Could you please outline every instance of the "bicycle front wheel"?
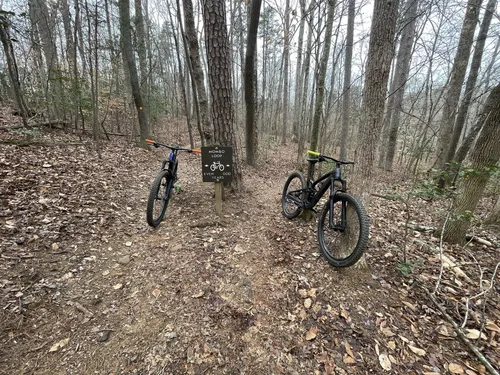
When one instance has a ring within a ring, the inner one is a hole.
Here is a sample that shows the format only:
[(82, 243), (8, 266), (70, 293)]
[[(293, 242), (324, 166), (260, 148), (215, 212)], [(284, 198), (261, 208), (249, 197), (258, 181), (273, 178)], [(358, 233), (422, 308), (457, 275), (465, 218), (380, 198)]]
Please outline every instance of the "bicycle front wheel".
[(152, 227), (157, 227), (161, 222), (165, 214), (170, 197), (171, 189), (173, 185), (173, 180), (169, 171), (167, 170), (163, 170), (158, 174), (151, 187), (151, 188), (147, 204), (147, 223)]
[(368, 216), (362, 204), (349, 194), (343, 193), (337, 193), (333, 199), (333, 213), (332, 222), (330, 222), (330, 212), (331, 206), (330, 201), (326, 202), (319, 218), (317, 232), (319, 245), (324, 256), (331, 265), (335, 267), (346, 267), (354, 265), (361, 257), (368, 243), (369, 229), (369, 221)]
[(288, 178), (284, 186), (282, 194), (282, 211), (284, 216), (290, 219), (297, 217), (302, 211), (302, 202), (304, 198), (304, 189), (306, 184), (304, 176), (298, 172), (293, 172)]

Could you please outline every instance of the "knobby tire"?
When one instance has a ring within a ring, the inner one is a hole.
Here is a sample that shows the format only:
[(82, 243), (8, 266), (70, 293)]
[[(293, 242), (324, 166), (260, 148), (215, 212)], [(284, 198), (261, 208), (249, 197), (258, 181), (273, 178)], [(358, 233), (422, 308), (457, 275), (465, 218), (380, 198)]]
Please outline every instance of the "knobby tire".
[[(340, 223), (340, 215), (343, 202), (347, 202), (346, 224), (347, 228), (343, 231), (330, 228), (329, 223), (330, 201), (326, 202), (319, 218), (317, 230), (318, 241), (321, 251), (328, 262), (335, 267), (348, 267), (354, 265), (361, 257), (368, 243), (369, 231), (369, 218), (363, 206), (351, 195), (344, 193), (338, 193), (333, 197), (334, 211), (334, 218), (335, 224)], [(331, 245), (326, 238), (325, 227), (329, 235), (335, 236), (341, 241), (336, 247)], [(336, 251), (340, 251), (340, 256), (336, 255)]]
[[(293, 172), (288, 178), (284, 186), (282, 194), (282, 211), (283, 215), (289, 219), (292, 219), (299, 216), (303, 209), (301, 206), (297, 205), (292, 201), (291, 201), (289, 196), (289, 189), (292, 184), (292, 188), (290, 191), (304, 189), (306, 185), (305, 179), (302, 173), (298, 172)], [(301, 200), (305, 199), (304, 198), (304, 192), (295, 193), (295, 197)], [(300, 186), (296, 186), (296, 184), (300, 184)], [(292, 206), (291, 210), (289, 206)]]
[[(167, 208), (171, 193), (173, 183), (170, 172), (167, 170), (162, 170), (157, 176), (152, 184), (147, 204), (147, 223), (152, 227), (157, 227), (162, 222)], [(155, 206), (160, 207), (159, 214), (155, 217)]]

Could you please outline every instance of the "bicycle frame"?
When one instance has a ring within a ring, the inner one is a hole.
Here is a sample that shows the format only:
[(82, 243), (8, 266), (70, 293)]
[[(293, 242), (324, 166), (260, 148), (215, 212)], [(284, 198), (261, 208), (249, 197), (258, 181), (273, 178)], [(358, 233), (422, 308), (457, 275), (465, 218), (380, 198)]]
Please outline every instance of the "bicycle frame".
[[(346, 206), (346, 202), (342, 202), (341, 220), (340, 225), (336, 225), (333, 218), (334, 214), (334, 197), (338, 191), (344, 192), (347, 190), (347, 186), (346, 180), (342, 179), (340, 163), (336, 162), (336, 167), (332, 170), (319, 177), (317, 180), (313, 180), (315, 168), (314, 167), (318, 160), (311, 159), (307, 160), (312, 164), (309, 175), (307, 178), (307, 186), (306, 188), (290, 192), (291, 193), (299, 193), (299, 195), (305, 194), (303, 200), (294, 196), (289, 196), (295, 203), (304, 208), (313, 210), (315, 212), (314, 208), (329, 188), (330, 192), (329, 203), (330, 207), (329, 214), (329, 227), (332, 229), (341, 230), (341, 231), (345, 230)], [(335, 186), (335, 181), (338, 181), (342, 184), (340, 189)], [(321, 184), (319, 190), (317, 190), (317, 186)]]
[[(331, 170), (320, 177), (316, 180), (313, 180), (314, 170), (314, 165), (317, 161), (308, 161), (313, 164), (311, 169), (310, 167), (310, 174), (307, 179), (307, 186), (304, 190), (307, 195), (304, 203), (304, 208), (311, 209), (316, 205), (326, 192), (330, 188), (330, 197), (332, 200), (337, 191), (345, 192), (347, 188), (346, 186), (346, 182), (341, 176), (341, 169), (339, 164), (336, 165), (335, 169)], [(335, 185), (336, 180), (341, 183), (341, 187), (339, 190)], [(317, 186), (321, 184), (321, 187), (317, 191)], [(330, 183), (325, 183), (328, 179)]]

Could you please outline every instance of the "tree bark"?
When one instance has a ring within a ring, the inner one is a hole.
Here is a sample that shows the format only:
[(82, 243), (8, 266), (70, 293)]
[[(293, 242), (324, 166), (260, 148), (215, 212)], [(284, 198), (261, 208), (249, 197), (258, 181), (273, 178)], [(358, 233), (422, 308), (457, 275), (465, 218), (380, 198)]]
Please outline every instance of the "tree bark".
[(325, 87), (325, 82), (328, 59), (330, 55), (330, 51), (332, 36), (334, 11), (335, 9), (335, 0), (328, 0), (328, 12), (327, 16), (324, 47), (320, 62), (319, 69), (316, 81), (316, 97), (310, 144), (311, 150), (317, 151), (319, 130), (323, 109), (323, 103)]
[(0, 15), (0, 39), (3, 46), (5, 56), (7, 63), (10, 78), (12, 83), (15, 96), (21, 115), (24, 127), (29, 128), (28, 121), (28, 110), (21, 87), (17, 65), (11, 38), (9, 32), (10, 21), (4, 15)]
[(142, 9), (142, 0), (134, 0), (135, 14), (134, 20), (136, 32), (136, 43), (139, 60), (140, 83), (141, 91), (144, 92), (146, 91), (147, 79), (147, 62), (146, 49), (144, 19)]
[(299, 138), (297, 151), (297, 163), (301, 164), (305, 142), (308, 136), (307, 131), (308, 116), (307, 115), (307, 103), (309, 88), (309, 82), (310, 64), (312, 52), (312, 36), (313, 32), (312, 17), (313, 10), (315, 6), (315, 1), (312, 0), (306, 12), (303, 13), (303, 17), (308, 17), (308, 29), (304, 62), (301, 74), (301, 80), (303, 84), (302, 93), (303, 91), (302, 100), (300, 104), (299, 125)]
[(299, 31), (297, 53), (297, 61), (295, 73), (294, 107), (294, 115), (292, 129), (292, 142), (298, 142), (299, 134), (299, 130), (302, 96), (302, 88), (303, 86), (301, 70), (302, 70), (302, 55), (303, 41), (305, 25), (306, 12), (305, 5), (305, 0), (300, 0), (301, 16), (299, 26)]
[(184, 74), (183, 69), (183, 65), (181, 59), (181, 53), (177, 36), (176, 35), (176, 30), (174, 25), (173, 18), (169, 8), (168, 12), (174, 41), (179, 72), (179, 82), (181, 91), (184, 110), (186, 118), (188, 132), (191, 148), (194, 148), (194, 142), (192, 130), (191, 119), (190, 107), (189, 103), (187, 90), (188, 84), (186, 81), (188, 81), (188, 77)]
[(284, 39), (284, 43), (283, 56), (284, 60), (283, 85), (283, 120), (282, 145), (286, 144), (288, 121), (289, 95), (289, 80), (290, 40), (290, 0), (285, 0), (285, 16)]
[(446, 160), (449, 162), (453, 161), (456, 150), (463, 129), (470, 104), (471, 104), (473, 92), (475, 88), (478, 75), (481, 64), (484, 48), (489, 28), (496, 5), (497, 0), (489, 0), (485, 12), (476, 41), (474, 52), (464, 94), (458, 113), (453, 130), (453, 135)]
[(186, 38), (188, 42), (190, 59), (196, 86), (196, 94), (198, 102), (202, 128), (202, 133), (203, 142), (207, 144), (211, 143), (213, 139), (213, 130), (210, 118), (208, 98), (205, 86), (205, 82), (204, 75), (201, 63), (199, 43), (198, 40), (194, 20), (192, 0), (183, 0), (184, 17), (185, 23)]
[(130, 25), (130, 6), (128, 0), (119, 0), (118, 3), (119, 8), (121, 43), (123, 52), (129, 74), (131, 89), (138, 116), (141, 137), (140, 144), (142, 147), (146, 147), (145, 139), (149, 138), (149, 129), (147, 116), (144, 108), (138, 76), (133, 53)]
[(500, 121), (500, 85), (497, 85), (492, 91), (489, 96), (482, 114), (486, 119), (482, 130), (471, 152), (470, 159), (470, 164), (468, 168), (471, 172), (466, 174), (459, 182), (457, 190), (458, 190), (452, 209), (450, 217), (443, 231), (443, 239), (448, 242), (461, 244), (465, 243), (465, 236), (470, 225), (472, 216), (479, 200), (483, 193), (490, 176), (491, 168), (494, 168), (500, 159)]
[(442, 169), (449, 160), (447, 159), (453, 132), (454, 123), (462, 86), (467, 68), (475, 30), (476, 24), (478, 20), (482, 0), (468, 0), (467, 7), (456, 54), (454, 61), (444, 105), (437, 146), (437, 152), (436, 167)]
[(405, 89), (410, 67), (415, 30), (416, 20), (418, 5), (418, 0), (408, 0), (405, 9), (404, 27), (402, 32), (400, 45), (397, 58), (396, 69), (393, 84), (393, 100), (392, 113), (389, 117), (390, 121), (387, 144), (387, 149), (384, 169), (388, 171), (392, 170), (397, 140), (398, 131)]
[(252, 0), (251, 5), (249, 26), (248, 29), (244, 73), (245, 71), (244, 80), (246, 111), (246, 156), (247, 164), (254, 166), (256, 157), (256, 129), (257, 125), (256, 121), (257, 103), (257, 83), (255, 77), (256, 47), (258, 27), (260, 15), (260, 11), (262, 0)]
[(350, 95), (351, 73), (353, 46), (354, 25), (356, 0), (349, 0), (348, 9), (347, 32), (346, 41), (345, 60), (344, 79), (343, 88), (342, 111), (341, 140), (340, 145), (340, 160), (347, 160), (348, 150), (348, 136), (350, 116)]
[(241, 171), (238, 160), (238, 150), (234, 130), (234, 111), (232, 91), (231, 65), (228, 36), (225, 16), (226, 12), (224, 0), (206, 0), (204, 3), (204, 24), (208, 69), (210, 92), (212, 100), (212, 122), (214, 126), (214, 141), (220, 145), (232, 147), (233, 153), (233, 175), (232, 186), (235, 190), (239, 187), (241, 180)]
[(366, 209), (369, 209), (371, 186), (377, 147), (383, 123), (384, 104), (386, 97), (389, 74), (394, 48), (394, 40), (398, 9), (398, 1), (375, 0), (372, 20), (371, 33), (366, 69), (366, 75), (363, 92), (362, 117), (359, 132), (357, 150), (355, 157), (357, 163), (351, 186), (356, 194), (360, 196)]
[(486, 219), (485, 223), (488, 224), (496, 224), (494, 225), (500, 224), (500, 197), (497, 196), (496, 202), (492, 210)]

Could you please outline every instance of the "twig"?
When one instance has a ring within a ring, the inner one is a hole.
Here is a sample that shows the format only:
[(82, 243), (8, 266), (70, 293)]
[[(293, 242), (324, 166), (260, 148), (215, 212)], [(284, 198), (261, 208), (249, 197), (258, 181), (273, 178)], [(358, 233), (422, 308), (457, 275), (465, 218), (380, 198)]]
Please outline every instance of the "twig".
[[(490, 247), (494, 247), (495, 246), (492, 242), (482, 238), (478, 237), (473, 234), (466, 234), (466, 240), (470, 242), (471, 241)], [(438, 229), (436, 227), (421, 225), (420, 225), (413, 223), (407, 223), (406, 226), (414, 230), (421, 232), (434, 232)], [(404, 224), (400, 224), (398, 225), (402, 225)]]
[(30, 353), (32, 353), (39, 350), (43, 349), (49, 342), (50, 341), (47, 341), (43, 343), (37, 347), (33, 348), (28, 351)]
[(450, 210), (452, 205), (452, 201), (448, 208), (447, 213), (440, 235), (439, 251), (440, 257), (440, 271), (436, 285), (433, 293), (435, 294), (438, 290), (441, 282), (444, 270), (443, 251), (443, 239), (446, 226), (450, 216)]
[(443, 315), (454, 328), (458, 336), (471, 350), (476, 356), (479, 360), (488, 370), (492, 375), (500, 375), (500, 374), (492, 365), (489, 361), (484, 355), (466, 336), (458, 325), (453, 319), (446, 311), (444, 307), (436, 300), (434, 295), (429, 292), (426, 288), (422, 286), (422, 288), (431, 300), (441, 312)]
[(18, 260), (34, 258), (34, 255), (28, 254), (29, 255), (11, 256), (8, 255), (2, 254), (1, 257), (2, 258), (10, 260)]

